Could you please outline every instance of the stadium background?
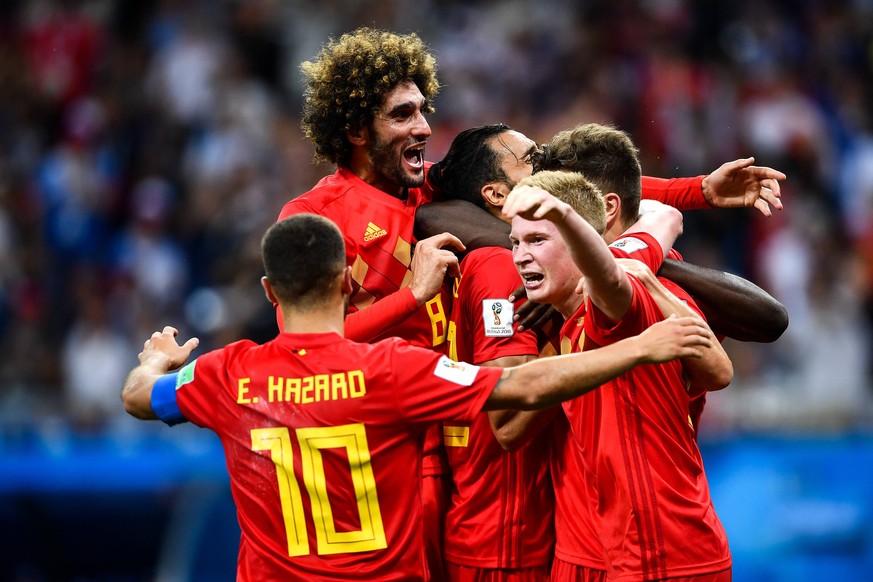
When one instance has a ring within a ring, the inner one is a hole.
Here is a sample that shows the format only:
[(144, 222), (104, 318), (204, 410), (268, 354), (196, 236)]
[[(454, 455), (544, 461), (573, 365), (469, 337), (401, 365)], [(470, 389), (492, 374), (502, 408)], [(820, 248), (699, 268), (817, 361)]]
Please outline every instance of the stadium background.
[(306, 190), (331, 168), (311, 164), (311, 147), (299, 132), (300, 62), (313, 57), (324, 40), (364, 24), (419, 34), (437, 55), (442, 86), (426, 158), (437, 161), (458, 129), (503, 121), (540, 141), (579, 122), (609, 122), (631, 133), (641, 150), (644, 174), (664, 177), (696, 175), (748, 154), (787, 173), (785, 211), (767, 220), (750, 210), (690, 211), (678, 247), (690, 261), (738, 273), (760, 284), (788, 307), (792, 324), (780, 341), (766, 345), (725, 342), (737, 369), (733, 386), (711, 398), (703, 417), (701, 445), (717, 509), (729, 533), (736, 581), (854, 580), (873, 570), (873, 438), (871, 434), (871, 315), (873, 311), (873, 4), (870, 0), (693, 2), (689, 0), (537, 1), (206, 0), (8, 0), (0, 4), (0, 547), (0, 580), (231, 580), (238, 536), (218, 442), (204, 431), (137, 422), (123, 415), (117, 389), (146, 336), (168, 322), (202, 339), (201, 351), (244, 336), (262, 340), (274, 333), (274, 316), (260, 293), (258, 241), (287, 199)]

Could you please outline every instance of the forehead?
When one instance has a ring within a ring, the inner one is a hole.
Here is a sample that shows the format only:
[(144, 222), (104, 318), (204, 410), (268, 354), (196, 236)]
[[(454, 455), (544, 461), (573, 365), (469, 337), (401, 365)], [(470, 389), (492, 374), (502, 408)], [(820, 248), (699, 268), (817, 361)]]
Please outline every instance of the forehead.
[(522, 218), (518, 216), (512, 218), (510, 237), (517, 240), (523, 240), (537, 236), (541, 236), (549, 238), (553, 238), (556, 236), (560, 236), (555, 225), (551, 221), (545, 220), (539, 220), (533, 221)]
[(389, 111), (398, 106), (409, 104), (420, 106), (424, 105), (425, 99), (417, 85), (411, 81), (403, 81), (398, 84), (383, 96), (382, 107), (382, 111)]
[(506, 149), (520, 159), (531, 151), (531, 149), (537, 147), (536, 142), (520, 132), (513, 130), (502, 133), (498, 138), (499, 142)]

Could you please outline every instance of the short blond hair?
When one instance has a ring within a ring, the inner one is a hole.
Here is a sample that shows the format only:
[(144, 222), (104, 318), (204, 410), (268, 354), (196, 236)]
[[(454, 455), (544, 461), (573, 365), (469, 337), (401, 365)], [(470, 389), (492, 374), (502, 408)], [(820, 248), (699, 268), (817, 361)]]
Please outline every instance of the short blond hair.
[(568, 204), (593, 227), (601, 236), (606, 230), (606, 211), (604, 199), (599, 189), (578, 172), (554, 171), (542, 171), (521, 180), (516, 187), (525, 186), (538, 187), (550, 193), (563, 202)]

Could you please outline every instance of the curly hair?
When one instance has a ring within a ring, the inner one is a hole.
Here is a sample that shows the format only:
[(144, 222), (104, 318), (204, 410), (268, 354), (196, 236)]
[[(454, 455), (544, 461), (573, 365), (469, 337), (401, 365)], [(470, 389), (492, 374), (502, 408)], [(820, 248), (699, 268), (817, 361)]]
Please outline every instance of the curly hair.
[(436, 73), (436, 60), (419, 37), (413, 33), (404, 35), (368, 28), (359, 28), (353, 32), (342, 35), (338, 41), (331, 38), (314, 60), (303, 62), (300, 67), (306, 84), (301, 128), (315, 147), (314, 161), (329, 161), (341, 166), (348, 165), (351, 154), (351, 145), (346, 138), (346, 132), (351, 128), (367, 127), (372, 121), (385, 95), (401, 82), (412, 81), (426, 99), (425, 114), (433, 111), (431, 104), (439, 89)]

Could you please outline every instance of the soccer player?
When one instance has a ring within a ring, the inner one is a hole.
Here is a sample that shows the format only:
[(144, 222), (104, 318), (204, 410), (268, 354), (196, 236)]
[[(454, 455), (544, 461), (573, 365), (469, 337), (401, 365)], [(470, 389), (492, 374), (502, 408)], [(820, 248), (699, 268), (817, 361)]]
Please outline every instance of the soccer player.
[[(628, 134), (609, 125), (590, 123), (557, 133), (543, 148), (538, 162), (544, 170), (562, 170), (580, 173), (601, 190), (607, 205), (607, 226), (604, 238), (609, 245), (624, 234), (637, 219), (641, 201), (641, 172), (637, 149)], [(672, 248), (667, 255), (675, 260), (660, 272), (661, 277), (657, 279), (641, 270), (635, 273), (657, 301), (663, 314), (704, 315), (691, 294), (668, 275), (678, 275), (679, 281), (694, 288), (705, 297), (711, 295), (705, 318), (716, 317), (724, 328), (726, 320), (731, 320), (732, 337), (750, 331), (753, 337), (759, 338), (777, 318), (784, 317), (783, 330), (787, 323), (787, 313), (780, 303), (762, 291), (753, 295), (759, 299), (743, 309), (716, 303), (718, 299), (725, 300), (725, 290), (743, 289), (741, 285), (721, 285), (721, 294), (713, 288), (705, 289), (695, 286), (701, 281), (714, 281), (714, 277), (685, 276), (677, 270), (686, 268), (681, 261), (681, 255)], [(699, 419), (705, 404), (706, 386), (691, 386), (688, 392), (692, 400), (690, 418), (696, 434), (699, 427)], [(690, 367), (701, 365), (700, 360), (688, 362)], [(724, 274), (734, 280), (745, 281), (739, 278)]]
[[(606, 383), (601, 390), (570, 401), (563, 406), (571, 428), (568, 446), (575, 451), (583, 472), (579, 475), (564, 474), (567, 479), (576, 478), (572, 487), (579, 495), (581, 519), (591, 519), (601, 544), (608, 580), (658, 580), (675, 577), (711, 581), (731, 580), (731, 559), (726, 536), (713, 508), (693, 427), (689, 425), (688, 375), (697, 386), (722, 387), (730, 382), (732, 369), (716, 342), (706, 350), (707, 366), (689, 367), (689, 361), (641, 367)], [(523, 181), (513, 190), (503, 210), (512, 220), (513, 257), (530, 300), (553, 305), (566, 318), (561, 341), (569, 340), (571, 349), (595, 352), (664, 319), (656, 302), (640, 281), (621, 270), (614, 257), (626, 257), (630, 249), (655, 272), (672, 243), (636, 231), (607, 246), (601, 234), (574, 209), (551, 194), (595, 188), (578, 173), (545, 171)]]
[[(334, 162), (337, 171), (323, 178), (309, 191), (289, 201), (280, 212), (279, 219), (305, 212), (326, 216), (338, 225), (345, 239), (346, 263), (351, 266), (353, 287), (345, 330), (348, 338), (366, 342), (396, 336), (419, 346), (444, 351), (449, 312), (450, 289), (442, 289), (447, 275), (457, 275), (458, 259), (449, 248), (464, 249), (459, 240), (443, 232), (417, 242), (413, 235), (414, 214), (420, 205), (431, 200), (431, 190), (424, 185), (428, 164), (424, 159), (426, 140), (432, 133), (424, 115), (432, 110), (432, 102), (439, 90), (435, 60), (417, 34), (402, 35), (363, 27), (326, 44), (316, 58), (300, 65), (306, 82), (302, 129), (315, 147), (315, 160)], [(447, 470), (438, 426), (428, 433), (422, 472), (427, 520), (428, 550), (435, 578), (442, 578), (442, 527), (446, 497), (444, 478)]]
[[(444, 547), (446, 579), (451, 582), (488, 579), (532, 582), (548, 580), (554, 540), (553, 515), (554, 498), (547, 465), (548, 441), (535, 439), (511, 452), (504, 451), (492, 432), (489, 416), (501, 411), (482, 413), (472, 420), (458, 419), (443, 424), (444, 440), (452, 477), (452, 489), (446, 517)], [(472, 250), (461, 260), (461, 277), (456, 279), (447, 343), (448, 357), (482, 366), (512, 366), (534, 359), (540, 353), (534, 331), (516, 333), (513, 328), (513, 304), (505, 300), (521, 283), (508, 249), (494, 246)], [(531, 155), (539, 149), (533, 140), (501, 123), (467, 129), (456, 136), (443, 159), (431, 167), (429, 179), (444, 195), (469, 200), (499, 218), (507, 194), (517, 182), (531, 173)]]
[(710, 331), (695, 318), (673, 318), (636, 336), (594, 352), (536, 361), (503, 370), (454, 362), (441, 355), (393, 337), (373, 344), (359, 344), (343, 337), (346, 302), (353, 289), (351, 267), (346, 265), (342, 233), (328, 219), (303, 213), (272, 225), (263, 238), (264, 290), (269, 300), (280, 305), (285, 332), (261, 346), (246, 339), (207, 353), (184, 365), (198, 343), (195, 337), (179, 346), (172, 326), (151, 334), (121, 390), (126, 411), (139, 419), (160, 419), (171, 425), (186, 420), (215, 431), (223, 443), (241, 534), (237, 580), (429, 580), (423, 545), (420, 484), (403, 469), (419, 465), (424, 428), (443, 419), (473, 419), (484, 409), (517, 407), (529, 409), (542, 408), (586, 392), (637, 365), (698, 356), (713, 343)]

